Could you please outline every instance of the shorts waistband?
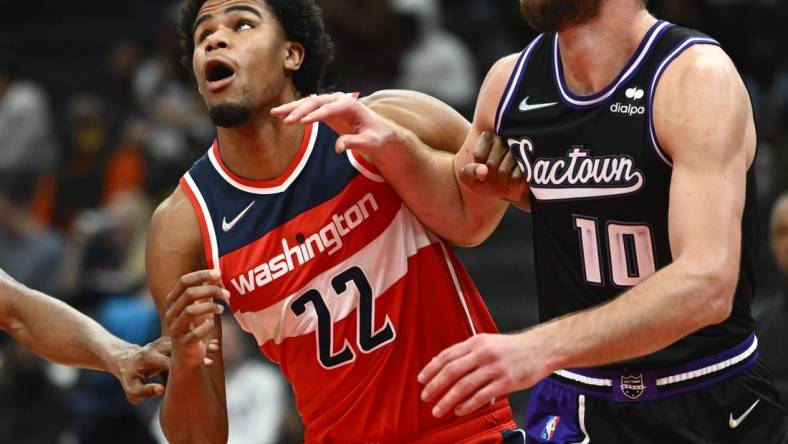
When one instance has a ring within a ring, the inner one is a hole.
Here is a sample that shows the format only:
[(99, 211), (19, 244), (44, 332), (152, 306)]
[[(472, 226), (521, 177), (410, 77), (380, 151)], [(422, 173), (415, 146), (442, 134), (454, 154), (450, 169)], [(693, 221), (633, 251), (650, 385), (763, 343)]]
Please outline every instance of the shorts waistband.
[(590, 396), (598, 397), (614, 401), (648, 401), (676, 395), (711, 386), (751, 366), (758, 358), (759, 354), (757, 350), (758, 342), (757, 338), (753, 332), (746, 340), (731, 348), (710, 356), (667, 368), (652, 370), (632, 370), (623, 372), (619, 371), (591, 368), (580, 368), (555, 371), (549, 378), (553, 382), (569, 386)]

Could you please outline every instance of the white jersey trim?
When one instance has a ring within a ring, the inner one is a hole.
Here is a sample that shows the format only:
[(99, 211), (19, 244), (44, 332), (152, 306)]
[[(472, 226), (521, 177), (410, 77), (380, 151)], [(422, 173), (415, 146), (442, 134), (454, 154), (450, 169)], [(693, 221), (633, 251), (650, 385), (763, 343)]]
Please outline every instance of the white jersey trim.
[(465, 295), (460, 284), (454, 267), (452, 263), (446, 247), (443, 242), (439, 242), (442, 252), (451, 276), (454, 285), (457, 292), (457, 295), (463, 309), (473, 336), (478, 334), (475, 327), (470, 313)]
[(661, 160), (668, 166), (672, 168), (673, 166), (672, 160), (668, 154), (664, 150), (658, 140), (653, 119), (653, 107), (656, 89), (661, 78), (668, 66), (686, 50), (690, 47), (697, 44), (708, 44), (717, 45), (720, 44), (713, 39), (705, 37), (694, 37), (686, 40), (667, 56), (657, 69), (654, 76), (649, 90), (648, 103), (648, 119), (649, 133), (652, 145)]
[(198, 202), (200, 209), (200, 213), (198, 216), (202, 218), (205, 223), (209, 238), (212, 264), (214, 269), (219, 269), (219, 264), (218, 247), (216, 235), (212, 219), (208, 210), (207, 205), (198, 187), (188, 171), (184, 176), (184, 178), (186, 183)]
[(518, 91), (521, 84), (525, 66), (535, 47), (544, 36), (544, 34), (540, 34), (529, 44), (523, 52), (513, 72), (508, 88), (505, 92), (503, 102), (497, 115), (495, 132), (500, 134), (500, 132), (504, 117), (510, 106), (516, 91)]
[(383, 183), (385, 182), (385, 179), (381, 176), (372, 172), (359, 162), (355, 157), (351, 150), (347, 150), (346, 154), (352, 166), (363, 175), (374, 182)]
[(639, 70), (645, 58), (649, 53), (656, 40), (662, 35), (663, 30), (674, 25), (668, 22), (662, 22), (647, 35), (647, 43), (641, 48), (634, 61), (624, 73), (619, 75), (615, 83), (606, 87), (607, 91), (603, 94), (597, 97), (596, 95), (586, 98), (578, 97), (574, 99), (564, 87), (564, 79), (559, 68), (560, 62), (560, 52), (558, 36), (556, 33), (553, 44), (553, 66), (556, 83), (561, 96), (565, 102), (573, 106), (584, 107), (595, 105), (603, 102), (610, 98), (620, 87), (621, 85), (630, 80), (631, 76)]

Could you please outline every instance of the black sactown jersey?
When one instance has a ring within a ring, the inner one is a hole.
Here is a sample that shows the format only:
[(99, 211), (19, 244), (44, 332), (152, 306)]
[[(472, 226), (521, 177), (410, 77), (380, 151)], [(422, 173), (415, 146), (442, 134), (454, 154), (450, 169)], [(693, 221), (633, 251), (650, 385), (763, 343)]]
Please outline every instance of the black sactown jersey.
[[(593, 96), (580, 97), (566, 87), (556, 34), (541, 34), (522, 52), (503, 95), (496, 116), (496, 131), (508, 144), (528, 179), (532, 207), (538, 299), (542, 321), (598, 305), (615, 297), (671, 263), (673, 259), (669, 241), (668, 213), (672, 168), (671, 158), (661, 147), (654, 130), (652, 112), (654, 92), (667, 66), (692, 45), (718, 44), (706, 35), (661, 21), (648, 32), (633, 57), (611, 85)], [(744, 214), (740, 276), (732, 314), (725, 322), (698, 331), (657, 353), (631, 361), (614, 364), (613, 368), (660, 368), (715, 353), (742, 342), (754, 330), (750, 309), (754, 283), (754, 262), (757, 237), (754, 172), (750, 169), (747, 179), (746, 206)]]

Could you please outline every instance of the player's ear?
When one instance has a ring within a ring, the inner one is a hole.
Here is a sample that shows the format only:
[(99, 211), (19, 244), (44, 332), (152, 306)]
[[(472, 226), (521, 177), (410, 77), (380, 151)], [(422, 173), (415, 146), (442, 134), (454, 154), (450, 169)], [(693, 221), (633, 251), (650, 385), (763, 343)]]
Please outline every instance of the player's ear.
[(305, 54), (305, 49), (300, 43), (289, 41), (285, 42), (285, 69), (292, 71), (298, 71), (303, 62)]

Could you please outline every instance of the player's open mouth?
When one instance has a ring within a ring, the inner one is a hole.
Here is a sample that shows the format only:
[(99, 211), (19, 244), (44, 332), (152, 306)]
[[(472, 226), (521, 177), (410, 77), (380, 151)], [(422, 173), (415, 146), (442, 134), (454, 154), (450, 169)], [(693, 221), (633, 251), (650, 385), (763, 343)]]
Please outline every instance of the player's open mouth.
[(230, 84), (235, 77), (235, 70), (228, 62), (217, 59), (206, 62), (205, 73), (208, 87), (210, 91), (215, 92), (220, 90)]

